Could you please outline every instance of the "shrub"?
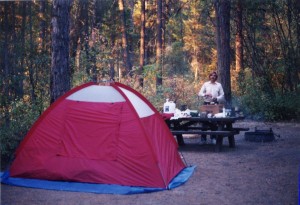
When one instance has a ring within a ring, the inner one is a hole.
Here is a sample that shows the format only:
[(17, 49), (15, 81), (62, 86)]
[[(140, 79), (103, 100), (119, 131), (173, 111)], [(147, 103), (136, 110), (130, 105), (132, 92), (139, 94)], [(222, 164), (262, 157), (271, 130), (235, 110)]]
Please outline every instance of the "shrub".
[(299, 93), (294, 92), (282, 93), (277, 91), (272, 95), (264, 92), (259, 89), (248, 89), (243, 96), (238, 97), (237, 101), (239, 102), (240, 106), (248, 117), (257, 120), (277, 121), (294, 120), (299, 120), (300, 113), (300, 109), (298, 105), (300, 104), (300, 98)]
[[(12, 160), (13, 154), (20, 142), (25, 136), (29, 129), (33, 123), (38, 117), (40, 113), (39, 108), (37, 105), (32, 106), (29, 102), (25, 102), (22, 100), (11, 103), (10, 108), (10, 118), (9, 123), (5, 123), (1, 124), (1, 137), (0, 135), (1, 143), (1, 162), (2, 160), (1, 166), (5, 166), (8, 161)], [(3, 169), (3, 167), (0, 168)]]

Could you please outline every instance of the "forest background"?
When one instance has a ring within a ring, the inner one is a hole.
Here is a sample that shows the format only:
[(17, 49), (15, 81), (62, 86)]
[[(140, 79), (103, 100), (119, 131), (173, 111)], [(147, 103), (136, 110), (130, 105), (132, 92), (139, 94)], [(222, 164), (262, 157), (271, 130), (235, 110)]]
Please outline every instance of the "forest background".
[(300, 112), (299, 80), (300, 58), (300, 0), (145, 0), (48, 0), (43, 1), (0, 1), (0, 26), (1, 104), (1, 160), (7, 161), (34, 122), (49, 105), (71, 88), (86, 82), (103, 82), (113, 80), (129, 85), (140, 92), (160, 111), (167, 98), (176, 102), (177, 107), (184, 105), (196, 110), (201, 102), (197, 96), (202, 83), (208, 80), (208, 74), (212, 71), (219, 71), (219, 80), (223, 85), (229, 106), (240, 108), (249, 119), (273, 121), (299, 120)]

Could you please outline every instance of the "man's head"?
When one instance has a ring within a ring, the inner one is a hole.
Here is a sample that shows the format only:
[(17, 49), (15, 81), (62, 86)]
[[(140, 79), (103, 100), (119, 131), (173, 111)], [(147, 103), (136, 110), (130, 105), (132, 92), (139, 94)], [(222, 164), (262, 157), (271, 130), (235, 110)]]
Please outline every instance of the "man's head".
[(218, 76), (216, 72), (214, 71), (210, 73), (209, 76), (210, 81), (215, 82), (218, 78)]

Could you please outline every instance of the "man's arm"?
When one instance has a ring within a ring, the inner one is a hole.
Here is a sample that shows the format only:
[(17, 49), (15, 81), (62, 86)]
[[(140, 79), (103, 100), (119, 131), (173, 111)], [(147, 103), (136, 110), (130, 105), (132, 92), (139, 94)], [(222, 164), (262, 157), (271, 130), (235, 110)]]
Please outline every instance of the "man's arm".
[(221, 84), (219, 84), (219, 96), (218, 94), (217, 100), (218, 102), (226, 100), (224, 98), (224, 92), (223, 88)]
[(206, 88), (205, 83), (204, 83), (201, 88), (198, 94), (198, 96), (204, 97), (206, 93)]

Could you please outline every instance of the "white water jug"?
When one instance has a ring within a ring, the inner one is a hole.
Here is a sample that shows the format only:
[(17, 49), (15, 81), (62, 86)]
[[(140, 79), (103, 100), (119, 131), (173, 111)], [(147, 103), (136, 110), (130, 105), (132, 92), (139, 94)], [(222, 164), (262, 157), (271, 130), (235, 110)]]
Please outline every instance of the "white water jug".
[(166, 102), (164, 103), (163, 110), (164, 113), (175, 113), (176, 105), (173, 101), (169, 101), (169, 99), (166, 99)]

